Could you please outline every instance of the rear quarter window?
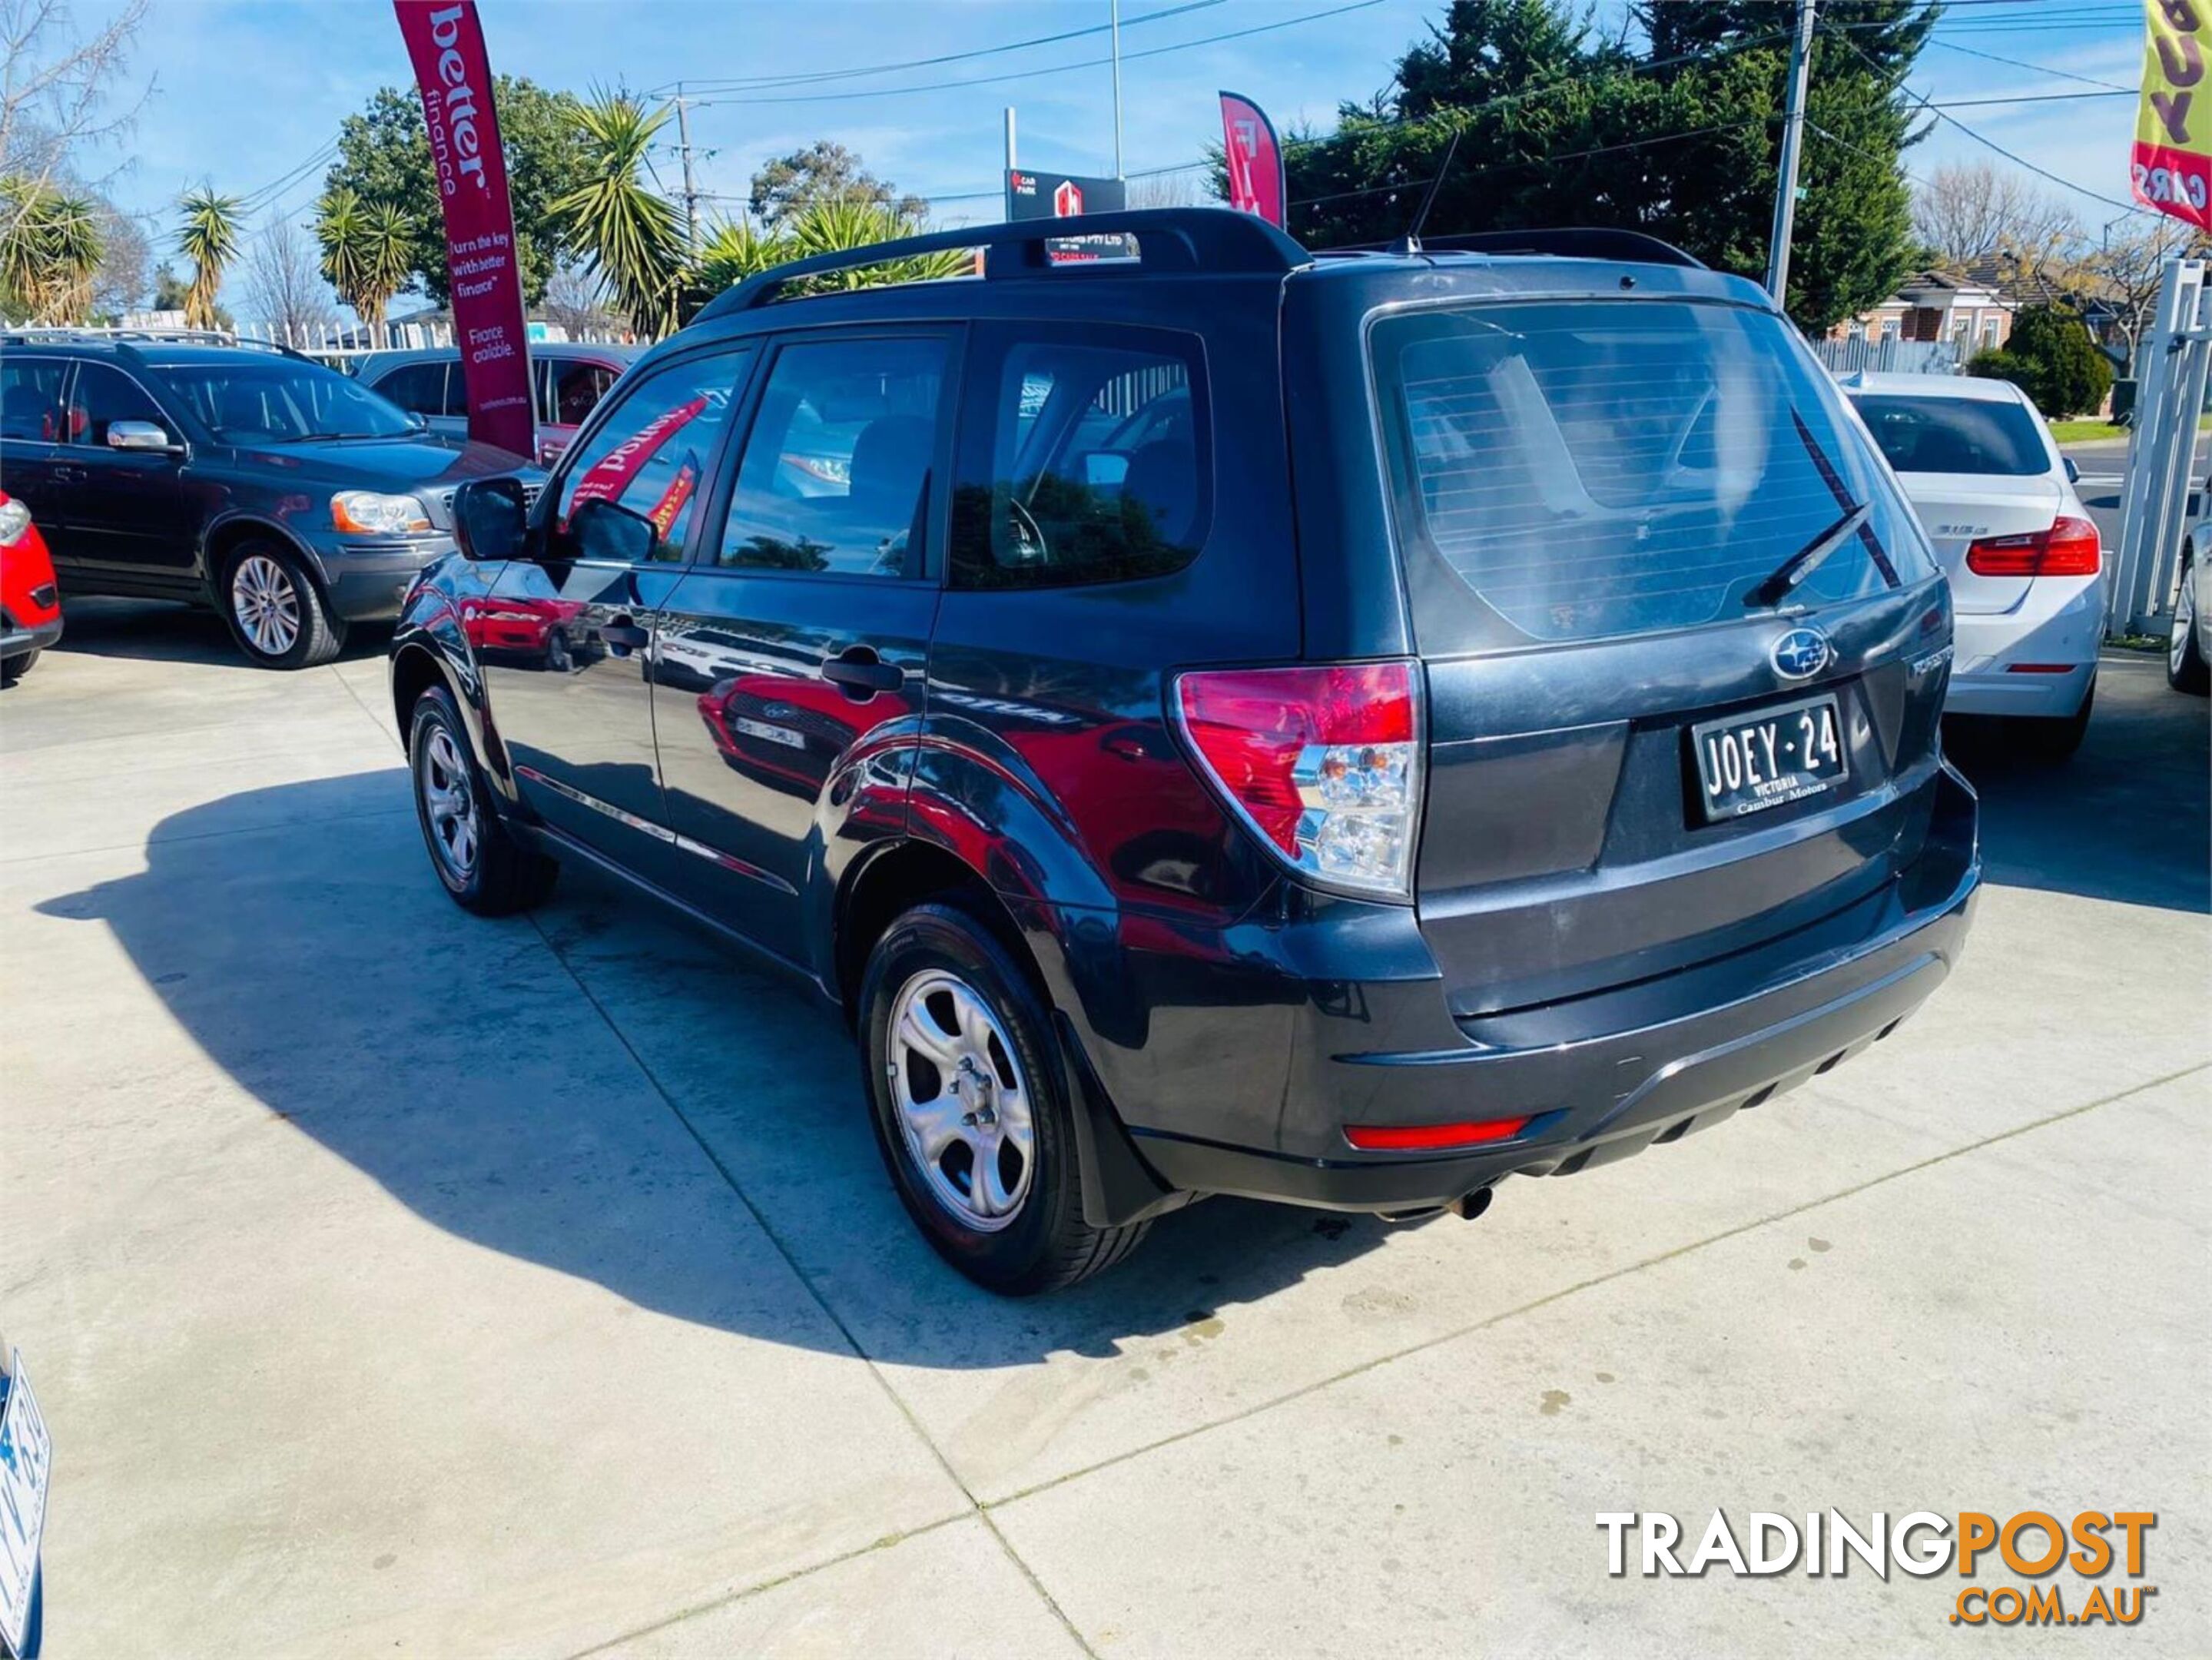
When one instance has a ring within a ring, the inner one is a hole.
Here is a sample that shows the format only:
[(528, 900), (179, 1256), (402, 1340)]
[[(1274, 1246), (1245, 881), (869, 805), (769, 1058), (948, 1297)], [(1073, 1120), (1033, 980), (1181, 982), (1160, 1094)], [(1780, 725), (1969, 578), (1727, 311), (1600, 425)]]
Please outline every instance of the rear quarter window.
[(2055, 466), (2034, 415), (2017, 402), (1915, 395), (1853, 394), (1851, 399), (1890, 466), (1900, 472), (2037, 476), (2052, 471)]
[(1418, 635), (1425, 651), (1469, 650), (1601, 638), (1723, 623), (1746, 615), (1747, 594), (1790, 557), (1862, 504), (1871, 509), (1866, 524), (1795, 589), (1790, 603), (1815, 605), (1854, 599), (1922, 579), (1934, 569), (1917, 527), (1825, 374), (1772, 315), (1731, 305), (1656, 300), (1462, 305), (1385, 314), (1370, 326), (1370, 346), (1394, 514)]
[(959, 483), (954, 496), (951, 579), (956, 588), (1036, 588), (1131, 581), (1173, 574), (1190, 564), (1202, 546), (1211, 512), (1211, 447), (1203, 358), (1195, 337), (1142, 329), (1087, 328), (1076, 332), (1009, 325), (980, 331), (964, 395)]

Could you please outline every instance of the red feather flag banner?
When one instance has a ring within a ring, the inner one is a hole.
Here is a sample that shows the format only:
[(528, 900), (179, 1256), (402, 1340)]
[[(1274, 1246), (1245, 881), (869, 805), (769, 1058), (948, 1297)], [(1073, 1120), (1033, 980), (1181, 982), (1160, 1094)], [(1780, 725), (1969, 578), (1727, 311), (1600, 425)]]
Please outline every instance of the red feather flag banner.
[(2212, 0), (2146, 0), (2147, 35), (2137, 132), (2130, 159), (2134, 198), (2202, 229), (2212, 228), (2212, 86), (2206, 85), (2207, 68), (2212, 65)]
[(1272, 123), (1256, 103), (1240, 94), (1223, 90), (1219, 94), (1224, 136), (1224, 157), (1231, 207), (1255, 214), (1280, 228), (1286, 225), (1287, 191), (1282, 149)]
[(523, 298), (509, 191), (484, 40), (473, 0), (394, 0), (395, 10), (420, 88), (446, 234), (453, 329), (464, 369), (470, 436), (526, 458), (533, 454), (535, 433)]

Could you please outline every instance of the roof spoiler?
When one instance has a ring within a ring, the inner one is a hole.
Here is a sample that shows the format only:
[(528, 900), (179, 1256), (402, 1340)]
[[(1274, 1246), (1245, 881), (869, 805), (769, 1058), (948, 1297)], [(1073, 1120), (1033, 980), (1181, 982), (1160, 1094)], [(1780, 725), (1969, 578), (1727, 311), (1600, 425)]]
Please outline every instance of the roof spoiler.
[(813, 275), (876, 265), (925, 254), (973, 249), (984, 251), (986, 279), (996, 281), (1036, 277), (1054, 271), (1046, 246), (1055, 240), (1133, 235), (1139, 245), (1136, 262), (1115, 262), (1115, 273), (1284, 275), (1310, 263), (1311, 255), (1298, 243), (1257, 216), (1225, 208), (1179, 208), (1133, 210), (1058, 219), (1025, 221), (942, 231), (810, 257), (775, 267), (726, 291), (698, 312), (696, 323), (766, 305), (787, 284)]

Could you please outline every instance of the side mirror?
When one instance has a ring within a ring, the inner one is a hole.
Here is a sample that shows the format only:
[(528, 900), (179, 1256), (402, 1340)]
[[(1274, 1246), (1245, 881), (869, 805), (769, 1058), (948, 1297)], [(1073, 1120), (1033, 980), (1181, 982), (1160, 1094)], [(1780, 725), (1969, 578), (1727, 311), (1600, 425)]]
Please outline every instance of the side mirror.
[(463, 555), (472, 562), (501, 562), (520, 556), (526, 541), (528, 504), (521, 481), (509, 476), (470, 480), (455, 490), (451, 508), (455, 539)]
[(2075, 461), (2071, 457), (2066, 457), (2063, 459), (2065, 477), (2069, 483), (2079, 482), (2080, 470)]
[(411, 429), (417, 432), (427, 431), (428, 428), (428, 420), (420, 410), (406, 410), (406, 414), (409, 424)]
[(649, 562), (661, 539), (652, 520), (604, 497), (593, 497), (574, 508), (568, 520), (568, 537), (576, 559), (592, 562), (634, 564)]
[(105, 441), (109, 447), (119, 450), (166, 452), (182, 449), (164, 428), (155, 423), (133, 420), (118, 420), (109, 423)]

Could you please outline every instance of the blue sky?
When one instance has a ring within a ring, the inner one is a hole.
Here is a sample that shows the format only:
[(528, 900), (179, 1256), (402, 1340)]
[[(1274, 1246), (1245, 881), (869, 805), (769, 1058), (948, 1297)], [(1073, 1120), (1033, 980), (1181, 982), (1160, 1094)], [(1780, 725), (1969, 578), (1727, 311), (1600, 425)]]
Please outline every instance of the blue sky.
[[(165, 229), (177, 192), (205, 177), (226, 192), (260, 192), (314, 156), (380, 84), (404, 84), (408, 64), (386, 0), (154, 0), (136, 65), (155, 85), (130, 140), (104, 162), (124, 168), (108, 187), (125, 208), (157, 213)], [(945, 221), (995, 218), (1002, 106), (1018, 106), (1022, 162), (1039, 168), (1111, 172), (1111, 83), (1104, 64), (1103, 34), (902, 72), (731, 93), (693, 112), (702, 188), (737, 201), (760, 161), (823, 137), (842, 141), (903, 190), (934, 198)], [(494, 66), (557, 87), (667, 88), (676, 82), (814, 75), (993, 47), (1105, 21), (1104, 0), (481, 0)], [(1437, 0), (1123, 0), (1125, 167), (1132, 173), (1194, 161), (1219, 132), (1213, 94), (1224, 85), (1255, 96), (1285, 127), (1304, 119), (1326, 125), (1338, 102), (1383, 87), (1395, 58), (1443, 8)], [(2141, 72), (2142, 13), (2126, 0), (1964, 0), (1943, 21), (1911, 81), (1914, 89), (1938, 101), (2135, 86)], [(2021, 158), (2123, 204), (2134, 106), (2125, 96), (1957, 109), (1955, 117)], [(1956, 128), (1942, 125), (1907, 158), (1911, 172), (1991, 154)], [(299, 218), (310, 208), (322, 174), (316, 167), (267, 197), (269, 210)], [(2064, 192), (2093, 233), (2123, 208)], [(1024, 78), (904, 93), (892, 89), (1019, 74)], [(679, 173), (672, 154), (660, 158), (660, 178), (673, 190)], [(1618, 19), (1624, 0), (1599, 0), (1600, 21)], [(104, 0), (77, 0), (81, 19), (99, 17)], [(1237, 40), (1195, 44), (1234, 31), (1255, 31)]]

